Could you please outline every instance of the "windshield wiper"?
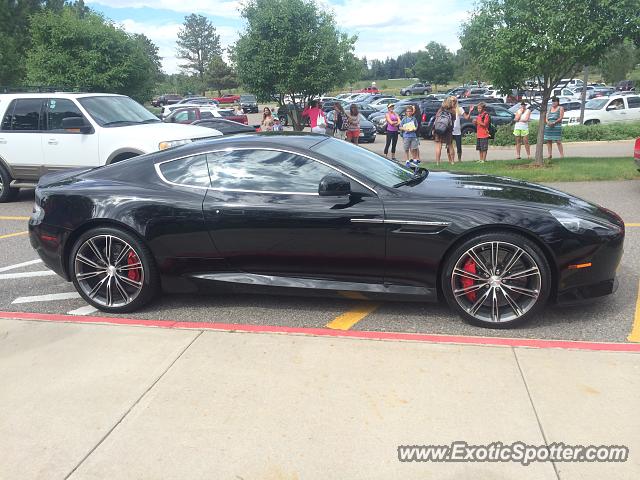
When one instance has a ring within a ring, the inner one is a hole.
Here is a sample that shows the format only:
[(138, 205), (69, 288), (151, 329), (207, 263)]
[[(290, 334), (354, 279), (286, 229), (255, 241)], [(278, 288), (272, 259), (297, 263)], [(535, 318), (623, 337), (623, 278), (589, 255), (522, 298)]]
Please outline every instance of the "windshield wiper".
[(413, 174), (412, 177), (404, 181), (394, 185), (394, 188), (411, 185), (416, 185), (420, 183), (428, 177), (429, 171), (426, 169), (420, 169), (420, 173)]
[(102, 126), (106, 127), (107, 126), (130, 124), (134, 124), (138, 123), (138, 122), (126, 120), (118, 120), (116, 121), (112, 121), (104, 123)]

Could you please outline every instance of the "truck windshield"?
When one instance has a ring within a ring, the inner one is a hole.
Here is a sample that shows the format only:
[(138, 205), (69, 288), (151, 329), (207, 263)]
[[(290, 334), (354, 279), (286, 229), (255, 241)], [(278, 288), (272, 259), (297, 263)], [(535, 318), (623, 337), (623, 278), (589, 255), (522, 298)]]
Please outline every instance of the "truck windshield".
[(96, 122), (103, 127), (113, 127), (160, 122), (159, 119), (141, 105), (130, 98), (125, 96), (95, 96), (77, 99), (79, 102)]

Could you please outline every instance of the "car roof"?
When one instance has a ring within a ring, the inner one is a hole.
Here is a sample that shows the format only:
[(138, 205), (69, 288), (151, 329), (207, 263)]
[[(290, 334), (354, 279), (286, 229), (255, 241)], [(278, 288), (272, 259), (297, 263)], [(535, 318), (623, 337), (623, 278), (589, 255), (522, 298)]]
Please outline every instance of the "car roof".
[(0, 98), (49, 98), (53, 96), (57, 98), (76, 98), (99, 97), (107, 96), (120, 97), (127, 97), (123, 95), (108, 93), (88, 93), (66, 92), (30, 92), (28, 93), (12, 93), (0, 94)]

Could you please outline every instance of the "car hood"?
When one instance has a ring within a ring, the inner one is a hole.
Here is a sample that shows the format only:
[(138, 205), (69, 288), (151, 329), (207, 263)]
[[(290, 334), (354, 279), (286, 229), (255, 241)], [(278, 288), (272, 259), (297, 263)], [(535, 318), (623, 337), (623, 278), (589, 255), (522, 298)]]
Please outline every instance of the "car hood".
[(221, 136), (222, 134), (214, 129), (185, 124), (165, 123), (150, 123), (152, 124), (134, 125), (118, 127), (105, 130), (115, 133), (119, 135), (124, 133), (136, 136), (155, 142), (190, 139), (197, 139)]
[(510, 204), (517, 208), (518, 206), (548, 210), (566, 210), (574, 212), (579, 211), (589, 215), (604, 218), (610, 221), (610, 215), (600, 207), (577, 197), (553, 188), (542, 185), (504, 177), (479, 174), (467, 174), (447, 172), (430, 172), (427, 179), (414, 186), (401, 187), (404, 191), (413, 195), (425, 196), (433, 199), (433, 201), (445, 199), (475, 199), (479, 202)]

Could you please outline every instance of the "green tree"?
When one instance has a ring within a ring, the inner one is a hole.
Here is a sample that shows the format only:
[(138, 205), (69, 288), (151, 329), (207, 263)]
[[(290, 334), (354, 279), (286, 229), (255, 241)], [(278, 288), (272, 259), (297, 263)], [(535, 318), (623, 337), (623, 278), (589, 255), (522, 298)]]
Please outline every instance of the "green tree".
[(638, 49), (631, 40), (626, 39), (625, 41), (608, 51), (602, 58), (598, 65), (604, 80), (609, 83), (614, 83), (625, 79), (628, 74), (633, 70), (638, 60)]
[(437, 85), (446, 85), (453, 77), (454, 71), (453, 54), (449, 51), (445, 45), (432, 41), (426, 46), (424, 51), (418, 52), (418, 59), (413, 69), (415, 74), (422, 80), (429, 81), (433, 83), (437, 91)]
[[(538, 78), (542, 89), (541, 118), (545, 118), (548, 101), (553, 90), (563, 78), (572, 77), (586, 65), (596, 63), (611, 46), (622, 42), (625, 37), (637, 37), (640, 25), (640, 16), (639, 0), (591, 0), (580, 2), (572, 0), (537, 0), (534, 9), (528, 0), (482, 0), (463, 29), (461, 44), (483, 68), (494, 85), (505, 92), (522, 85), (527, 78)], [(544, 122), (540, 122), (537, 138), (536, 163), (541, 165), (543, 161), (543, 140)]]
[(31, 23), (31, 46), (26, 60), (27, 76), (28, 81), (33, 84), (56, 86), (64, 88), (127, 94), (139, 101), (146, 101), (151, 97), (156, 71), (146, 46), (136, 37), (128, 34), (94, 13), (86, 12), (80, 17), (77, 10), (67, 6), (61, 13), (46, 11), (33, 15)]
[(222, 96), (222, 89), (236, 88), (238, 85), (238, 80), (236, 74), (230, 66), (226, 64), (222, 57), (217, 55), (212, 57), (207, 65), (205, 73), (205, 80), (207, 87), (215, 90), (218, 92), (218, 96)]
[(194, 14), (185, 17), (183, 25), (178, 34), (177, 47), (177, 57), (186, 61), (185, 63), (180, 66), (186, 73), (195, 73), (204, 83), (205, 71), (207, 66), (214, 56), (218, 56), (222, 54), (222, 49), (220, 45), (220, 38), (211, 22), (205, 16)]
[(46, 10), (60, 12), (65, 4), (64, 0), (45, 1), (37, 0), (0, 0), (0, 86), (16, 87), (24, 82), (26, 73), (24, 58), (29, 47), (31, 38), (29, 33), (31, 16), (41, 11)]
[[(233, 54), (238, 76), (242, 85), (262, 99), (276, 98), (280, 104), (284, 104), (285, 96), (289, 96), (293, 103), (300, 106), (309, 99), (354, 81), (360, 77), (362, 61), (352, 54), (356, 39), (338, 31), (332, 14), (328, 13), (312, 0), (249, 0), (240, 12), (248, 25), (236, 44)], [(300, 119), (293, 115), (294, 128), (300, 129)]]

